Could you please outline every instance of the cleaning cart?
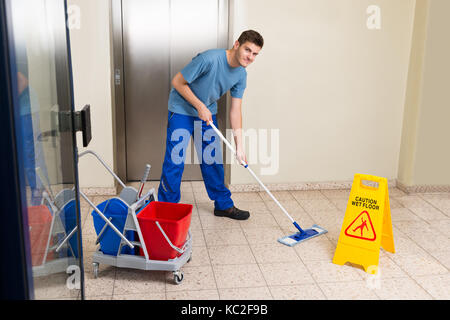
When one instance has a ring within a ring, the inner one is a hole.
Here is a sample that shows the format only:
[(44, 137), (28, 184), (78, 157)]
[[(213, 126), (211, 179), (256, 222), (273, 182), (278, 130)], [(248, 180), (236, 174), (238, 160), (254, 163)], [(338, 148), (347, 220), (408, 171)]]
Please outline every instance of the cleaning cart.
[(84, 193), (80, 192), (81, 195), (93, 209), (92, 214), (97, 236), (96, 242), (99, 246), (92, 256), (94, 277), (98, 276), (99, 264), (105, 264), (123, 268), (131, 268), (145, 270), (172, 271), (175, 283), (180, 284), (183, 280), (184, 276), (181, 270), (182, 266), (191, 260), (192, 252), (192, 238), (189, 230), (193, 205), (157, 202), (155, 192), (153, 188), (145, 194), (141, 195), (144, 183), (148, 175), (150, 167), (148, 164), (138, 190), (132, 187), (127, 187), (114, 173), (100, 157), (97, 153), (89, 150), (81, 153), (79, 157), (89, 154), (95, 156), (106, 169), (118, 182), (123, 188), (118, 197), (114, 197), (96, 206)]
[(45, 189), (42, 195), (42, 200), (41, 205), (28, 208), (29, 226), (32, 259), (33, 271), (33, 276), (44, 276), (56, 273), (65, 272), (68, 266), (75, 263), (78, 254), (77, 241), (75, 235), (77, 230), (76, 221), (76, 212), (75, 193), (74, 189), (64, 189), (59, 192), (55, 196), (48, 180), (43, 174), (40, 168), (36, 168), (36, 173)]

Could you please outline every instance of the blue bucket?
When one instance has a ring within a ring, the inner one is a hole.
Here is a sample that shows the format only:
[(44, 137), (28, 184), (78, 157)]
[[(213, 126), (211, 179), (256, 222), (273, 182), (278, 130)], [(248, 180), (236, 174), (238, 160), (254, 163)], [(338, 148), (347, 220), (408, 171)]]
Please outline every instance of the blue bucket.
[[(61, 220), (64, 226), (67, 235), (69, 235), (76, 226), (77, 228), (76, 213), (76, 203), (74, 199), (65, 204), (60, 214)], [(78, 257), (78, 235), (76, 231), (69, 241), (71, 247), (73, 251), (76, 258)], [(67, 251), (67, 256), (73, 256), (70, 250)], [(61, 253), (60, 257), (66, 256)], [(58, 241), (58, 242), (62, 240), (62, 236)]]
[[(128, 212), (128, 208), (124, 202), (116, 197), (103, 202), (97, 206), (98, 210), (102, 212), (104, 216), (108, 219), (112, 218), (111, 222), (121, 233), (123, 232)], [(120, 245), (121, 239), (110, 226), (107, 226), (100, 239), (100, 250), (105, 254), (116, 256)], [(93, 210), (91, 214), (93, 218), (94, 226), (97, 236), (98, 236), (106, 223), (100, 215), (94, 210)], [(135, 250), (127, 246), (123, 246), (121, 253), (126, 254), (135, 254)], [(125, 235), (128, 240), (133, 241), (135, 238), (134, 231), (127, 231)]]

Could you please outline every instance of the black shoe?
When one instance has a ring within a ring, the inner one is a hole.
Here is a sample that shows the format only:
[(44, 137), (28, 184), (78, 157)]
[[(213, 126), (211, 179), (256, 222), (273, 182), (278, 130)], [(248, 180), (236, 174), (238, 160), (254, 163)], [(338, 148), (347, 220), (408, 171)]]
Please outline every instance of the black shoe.
[(234, 206), (230, 208), (225, 210), (220, 210), (214, 209), (214, 214), (215, 216), (226, 217), (237, 220), (246, 220), (249, 218), (250, 214), (248, 211), (244, 211), (239, 209)]

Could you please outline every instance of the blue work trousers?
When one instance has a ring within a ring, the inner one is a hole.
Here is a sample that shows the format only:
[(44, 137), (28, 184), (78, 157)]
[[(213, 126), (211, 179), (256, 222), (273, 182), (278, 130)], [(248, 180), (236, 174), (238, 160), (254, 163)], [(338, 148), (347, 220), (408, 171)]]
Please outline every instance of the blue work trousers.
[[(200, 162), (200, 167), (205, 186), (209, 197), (214, 203), (216, 209), (223, 210), (233, 207), (234, 204), (231, 198), (231, 193), (224, 183), (224, 171), (221, 147), (221, 140), (210, 126), (204, 121), (197, 117), (180, 114), (169, 111), (168, 118), (166, 145), (166, 149), (159, 188), (158, 189), (158, 201), (178, 203), (181, 197), (180, 188), (186, 157), (186, 151), (192, 136), (194, 133), (194, 143), (198, 158)], [(216, 116), (213, 114), (213, 123), (218, 127)]]

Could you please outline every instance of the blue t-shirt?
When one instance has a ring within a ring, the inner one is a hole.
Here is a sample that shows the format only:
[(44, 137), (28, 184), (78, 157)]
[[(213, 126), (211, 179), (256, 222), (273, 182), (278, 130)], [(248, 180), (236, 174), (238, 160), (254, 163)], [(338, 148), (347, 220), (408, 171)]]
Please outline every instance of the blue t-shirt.
[[(195, 95), (206, 105), (213, 115), (217, 114), (217, 101), (229, 90), (232, 97), (238, 98), (242, 98), (246, 87), (247, 72), (242, 66), (232, 68), (228, 63), (225, 49), (212, 49), (199, 54), (180, 72)], [(187, 101), (172, 87), (169, 97), (169, 111), (176, 113), (193, 116), (198, 116), (197, 110)]]

